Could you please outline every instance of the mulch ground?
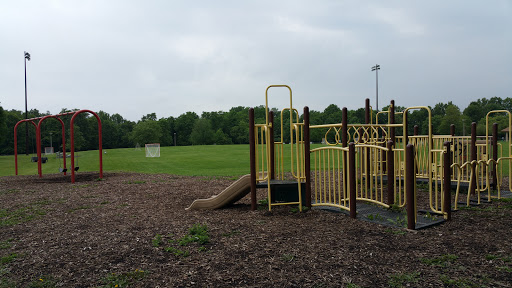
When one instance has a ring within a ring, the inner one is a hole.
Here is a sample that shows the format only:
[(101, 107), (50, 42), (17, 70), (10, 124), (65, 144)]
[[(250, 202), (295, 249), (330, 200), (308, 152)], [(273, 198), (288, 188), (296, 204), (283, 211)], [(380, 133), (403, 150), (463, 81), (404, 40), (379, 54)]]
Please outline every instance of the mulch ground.
[[(78, 173), (76, 184), (71, 184), (68, 176), (57, 175), (4, 177), (0, 178), (0, 287), (512, 287), (512, 201), (498, 201), (454, 212), (451, 221), (426, 229), (413, 232), (350, 218), (346, 214), (315, 210), (300, 213), (292, 206), (276, 207), (270, 213), (266, 207), (250, 211), (250, 200), (247, 196), (231, 208), (209, 211), (185, 211), (196, 198), (206, 198), (219, 193), (231, 183), (233, 179), (123, 173), (106, 173), (102, 182), (95, 173)], [(191, 227), (207, 229), (208, 239), (189, 236)], [(258, 192), (259, 199), (266, 198), (263, 190)], [(200, 238), (203, 243), (192, 241)]]

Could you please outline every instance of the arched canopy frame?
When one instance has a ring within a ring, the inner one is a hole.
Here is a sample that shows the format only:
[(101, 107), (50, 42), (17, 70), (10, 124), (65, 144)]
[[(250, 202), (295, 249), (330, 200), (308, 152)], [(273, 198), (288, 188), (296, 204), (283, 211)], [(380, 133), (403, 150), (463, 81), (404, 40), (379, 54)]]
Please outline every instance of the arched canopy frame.
[(98, 137), (99, 163), (100, 179), (104, 178), (103, 177), (102, 158), (102, 129), (101, 120), (99, 116), (93, 111), (84, 109), (85, 110), (80, 110), (75, 112), (72, 117), (70, 123), (70, 139), (71, 161), (71, 179), (72, 183), (75, 183), (75, 170), (74, 155), (75, 151), (74, 142), (74, 122), (77, 116), (82, 113), (89, 113), (93, 115), (97, 119), (98, 125)]
[[(47, 115), (49, 116), (44, 116), (38, 123), (36, 131), (36, 141), (37, 145), (38, 169), (39, 176), (41, 179), (42, 175), (42, 163), (41, 158), (42, 160), (41, 137), (41, 126), (44, 121), (45, 120), (49, 118), (53, 118), (58, 120), (61, 124), (62, 130), (62, 142), (63, 158), (62, 156), (63, 162), (63, 172), (65, 176), (66, 174), (66, 159), (65, 154), (66, 156), (65, 135), (65, 126), (63, 120), (58, 116), (64, 116), (62, 115)], [(66, 115), (68, 114), (67, 112)]]
[(14, 145), (15, 171), (15, 175), (18, 175), (18, 171), (17, 150), (17, 130), (18, 126), (22, 123), (27, 122), (31, 123), (36, 129), (36, 137), (37, 135), (37, 126), (34, 121), (35, 120), (37, 120), (37, 118), (32, 118), (30, 119), (26, 119), (18, 121), (14, 128)]

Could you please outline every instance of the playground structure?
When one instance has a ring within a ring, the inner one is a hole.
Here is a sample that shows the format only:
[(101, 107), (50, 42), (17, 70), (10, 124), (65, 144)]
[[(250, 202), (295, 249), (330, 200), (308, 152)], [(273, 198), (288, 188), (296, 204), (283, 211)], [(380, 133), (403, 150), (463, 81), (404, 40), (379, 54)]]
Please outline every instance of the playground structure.
[[(252, 210), (257, 209), (256, 188), (267, 188), (268, 209), (282, 205), (298, 205), (300, 210), (304, 207), (321, 207), (346, 211), (355, 219), (358, 205), (366, 203), (387, 208), (407, 208), (407, 228), (415, 229), (421, 221), (417, 204), (417, 183), (425, 183), (428, 187), (428, 210), (424, 211), (428, 215), (438, 215), (447, 220), (451, 219), (452, 200), (457, 208), (461, 187), (469, 189), (465, 204), (481, 203), (481, 193), (487, 192), (486, 201), (502, 197), (503, 164), (511, 162), (510, 152), (505, 156), (497, 143), (497, 124), (493, 125), (493, 135), (489, 135), (489, 115), (496, 113), (506, 113), (509, 118), (509, 126), (512, 127), (512, 118), (510, 112), (504, 110), (492, 111), (487, 114), (486, 136), (476, 136), (476, 123), (472, 124), (472, 136), (455, 136), (453, 125), (450, 135), (433, 135), (430, 108), (422, 106), (411, 107), (399, 112), (394, 111), (395, 106), (392, 100), (388, 111), (381, 111), (374, 115), (367, 98), (365, 105), (365, 124), (349, 124), (347, 120), (347, 109), (343, 107), (341, 123), (314, 125), (309, 124), (309, 108), (305, 106), (301, 121), (298, 111), (293, 107), (291, 87), (285, 85), (270, 85), (265, 91), (265, 123), (255, 123), (253, 109), (249, 110), (250, 142), (250, 189), (227, 189), (217, 196), (207, 199), (199, 206), (191, 205), (190, 209), (212, 209), (221, 207), (250, 193)], [(274, 136), (275, 125), (273, 112), (269, 110), (269, 90), (276, 88), (287, 89), (289, 93), (289, 107), (281, 109), (280, 135)], [(408, 112), (419, 109), (426, 110), (429, 122), (427, 135), (418, 135), (416, 126), (414, 135), (408, 135)], [(310, 134), (312, 130), (320, 130), (325, 136), (325, 145), (311, 149)], [(285, 126), (289, 126), (289, 144), (283, 143)], [(381, 114), (388, 114), (388, 124), (377, 123)], [(396, 123), (395, 118), (402, 118), (401, 123)], [(231, 199), (219, 204), (219, 199)], [(456, 192), (454, 196), (451, 192), (452, 186)], [(509, 186), (512, 178), (509, 171)], [(508, 150), (512, 147), (509, 139)]]
[(17, 131), (18, 126), (22, 123), (27, 122), (31, 124), (35, 127), (36, 131), (37, 160), (38, 166), (38, 174), (41, 179), (42, 175), (42, 155), (41, 132), (41, 126), (44, 121), (49, 118), (54, 118), (60, 122), (62, 129), (62, 151), (63, 167), (60, 172), (64, 172), (62, 173), (67, 176), (66, 158), (67, 158), (66, 154), (65, 127), (64, 122), (60, 117), (68, 115), (72, 115), (70, 122), (70, 134), (71, 182), (75, 183), (75, 173), (78, 169), (78, 166), (75, 166), (74, 122), (77, 116), (82, 113), (90, 113), (97, 119), (98, 125), (98, 133), (99, 165), (99, 178), (103, 179), (102, 146), (102, 130), (101, 121), (98, 115), (94, 112), (90, 110), (79, 110), (77, 111), (69, 112), (60, 114), (21, 120), (14, 126), (14, 148), (15, 170), (15, 175), (18, 175)]

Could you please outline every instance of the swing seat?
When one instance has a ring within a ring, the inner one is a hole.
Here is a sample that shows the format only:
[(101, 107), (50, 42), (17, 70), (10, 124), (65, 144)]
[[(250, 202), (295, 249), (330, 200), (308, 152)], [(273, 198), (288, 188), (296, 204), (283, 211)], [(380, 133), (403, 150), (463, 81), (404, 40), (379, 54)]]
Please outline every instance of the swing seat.
[[(48, 160), (48, 158), (46, 157), (41, 157), (41, 161), (42, 163), (46, 163)], [(31, 162), (38, 162), (38, 157), (31, 157)]]
[(67, 172), (67, 167), (66, 169), (60, 168), (59, 167), (59, 171), (62, 172)]
[(78, 165), (77, 167), (74, 168), (75, 171), (78, 171), (79, 169)]

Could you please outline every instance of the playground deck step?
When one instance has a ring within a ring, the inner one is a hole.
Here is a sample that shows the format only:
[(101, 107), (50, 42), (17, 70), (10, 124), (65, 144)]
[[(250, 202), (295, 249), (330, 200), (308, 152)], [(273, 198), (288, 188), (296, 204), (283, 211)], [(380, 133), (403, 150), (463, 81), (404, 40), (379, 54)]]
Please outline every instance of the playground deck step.
[[(294, 203), (299, 202), (298, 183), (297, 181), (287, 180), (270, 180), (271, 198), (271, 203)], [(305, 196), (305, 183), (301, 181), (301, 196), (304, 202)], [(268, 182), (261, 182), (257, 184), (257, 188), (268, 188)]]
[[(364, 202), (358, 201), (356, 206), (357, 208), (357, 219), (365, 221), (398, 228), (407, 228), (407, 215), (404, 213), (393, 211), (380, 206), (369, 204)], [(418, 211), (416, 225), (416, 230), (423, 229), (436, 225), (438, 225), (445, 222), (445, 219), (439, 215), (427, 213), (423, 211)], [(319, 209), (349, 215), (349, 211), (329, 206), (316, 206), (312, 209)]]
[[(296, 188), (298, 183), (297, 181), (287, 180), (270, 180), (270, 184), (271, 188), (275, 187), (276, 186), (291, 186), (295, 185)], [(256, 188), (267, 188), (268, 186), (268, 182), (266, 181), (262, 182), (258, 182), (256, 185)]]

